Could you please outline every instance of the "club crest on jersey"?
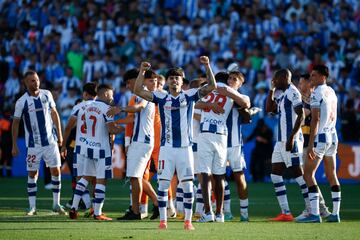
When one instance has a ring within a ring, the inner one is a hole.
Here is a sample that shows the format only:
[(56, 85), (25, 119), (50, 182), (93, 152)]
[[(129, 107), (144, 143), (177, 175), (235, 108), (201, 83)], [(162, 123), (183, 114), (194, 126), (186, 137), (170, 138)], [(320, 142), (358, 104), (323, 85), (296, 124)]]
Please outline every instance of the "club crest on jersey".
[(293, 93), (292, 101), (293, 100), (299, 99), (299, 96), (295, 93)]

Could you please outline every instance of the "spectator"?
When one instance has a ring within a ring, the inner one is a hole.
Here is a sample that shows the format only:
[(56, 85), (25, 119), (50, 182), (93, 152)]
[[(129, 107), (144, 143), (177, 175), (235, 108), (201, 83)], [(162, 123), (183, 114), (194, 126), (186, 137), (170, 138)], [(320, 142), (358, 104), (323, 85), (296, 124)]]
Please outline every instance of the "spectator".
[(251, 155), (250, 170), (252, 176), (253, 182), (263, 182), (266, 175), (269, 175), (269, 173), (271, 162), (272, 146), (273, 148), (272, 139), (273, 135), (272, 131), (265, 123), (263, 119), (259, 119), (257, 123), (256, 127), (249, 137), (245, 140), (247, 142), (255, 138), (255, 146), (253, 150)]

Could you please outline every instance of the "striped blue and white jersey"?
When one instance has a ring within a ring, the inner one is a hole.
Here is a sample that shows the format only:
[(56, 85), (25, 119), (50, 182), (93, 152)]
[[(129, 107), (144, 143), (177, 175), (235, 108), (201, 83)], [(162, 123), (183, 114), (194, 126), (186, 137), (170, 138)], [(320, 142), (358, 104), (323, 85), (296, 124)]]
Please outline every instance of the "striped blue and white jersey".
[(153, 102), (158, 104), (161, 122), (161, 146), (168, 146), (177, 148), (180, 147), (187, 147), (192, 145), (193, 114), (195, 102), (199, 100), (199, 96), (198, 89), (191, 89), (186, 91), (181, 91), (177, 97), (172, 96), (170, 93), (157, 92), (153, 92)]
[(232, 147), (241, 146), (243, 143), (242, 139), (241, 126), (241, 117), (237, 108), (233, 108), (230, 113), (227, 119), (226, 123), (228, 131), (228, 139), (227, 146), (228, 148)]
[[(230, 97), (225, 96), (221, 95), (215, 90), (200, 100), (205, 102), (212, 103), (217, 103), (224, 109), (224, 113), (220, 114), (215, 114), (212, 110), (208, 109), (202, 110), (200, 125), (200, 132), (209, 132), (217, 134), (221, 134), (226, 135), (227, 133), (227, 129), (226, 122), (229, 114), (233, 106), (234, 102)], [(225, 84), (218, 83), (218, 86), (225, 86)]]
[(86, 107), (82, 119), (81, 125), (81, 129), (82, 135), (79, 140), (81, 145), (75, 147), (75, 152), (79, 154), (83, 155), (91, 159), (95, 159), (111, 157), (112, 154), (110, 140), (110, 135), (108, 131), (107, 124), (110, 122), (114, 121), (112, 117), (107, 117), (106, 114), (109, 108), (108, 104), (100, 100), (96, 100), (89, 103)]
[[(84, 101), (79, 103), (73, 107), (71, 114), (71, 116), (72, 116), (76, 117), (77, 121), (76, 122), (76, 131), (75, 146), (81, 146), (80, 138), (86, 138), (85, 131), (86, 133), (84, 121), (85, 119), (85, 110), (88, 105), (95, 100), (87, 100), (89, 101)], [(75, 152), (76, 148), (76, 147), (74, 149)]]
[(149, 102), (139, 97), (136, 97), (135, 102), (137, 104), (145, 103), (145, 107), (139, 112), (135, 113), (133, 132), (132, 142), (139, 142), (154, 145), (154, 122), (155, 108), (155, 104), (151, 102)]
[(14, 118), (23, 119), (24, 122), (26, 145), (29, 148), (42, 147), (57, 143), (57, 138), (56, 133), (51, 116), (51, 109), (56, 107), (53, 97), (50, 91), (42, 89), (40, 89), (40, 94), (36, 97), (31, 96), (28, 92), (24, 93), (17, 101), (15, 107)]
[[(324, 142), (333, 142), (328, 138), (331, 136), (336, 135), (336, 131), (337, 109), (337, 97), (333, 89), (325, 84), (317, 86), (311, 95), (310, 104), (310, 108), (320, 108), (320, 120), (318, 128), (318, 132), (315, 141)], [(337, 141), (337, 139), (334, 140)]]
[[(278, 141), (286, 142), (290, 136), (292, 132), (297, 116), (294, 109), (297, 107), (302, 106), (302, 100), (301, 95), (297, 88), (293, 84), (289, 84), (288, 88), (284, 92), (278, 96), (274, 98), (277, 104), (279, 117), (278, 130)], [(300, 130), (293, 139), (302, 141), (302, 134)]]

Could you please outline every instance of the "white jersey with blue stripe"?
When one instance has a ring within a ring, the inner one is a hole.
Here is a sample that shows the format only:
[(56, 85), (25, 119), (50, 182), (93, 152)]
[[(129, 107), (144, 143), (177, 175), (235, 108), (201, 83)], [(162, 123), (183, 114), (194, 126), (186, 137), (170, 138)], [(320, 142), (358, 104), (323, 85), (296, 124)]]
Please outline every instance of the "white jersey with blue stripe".
[[(84, 122), (85, 118), (85, 110), (86, 108), (90, 103), (94, 101), (95, 100), (90, 100), (86, 101), (83, 101), (74, 106), (70, 115), (76, 117), (77, 120), (76, 125), (76, 131), (75, 146), (81, 146), (80, 138), (86, 138), (85, 131), (86, 131)], [(76, 147), (74, 149), (75, 152), (76, 148)]]
[[(221, 95), (215, 90), (200, 100), (205, 102), (212, 103), (216, 103), (220, 105), (224, 109), (224, 113), (220, 114), (215, 114), (212, 110), (208, 109), (202, 110), (200, 125), (200, 132), (207, 132), (226, 135), (227, 131), (226, 121), (230, 112), (232, 109), (234, 102), (230, 97), (225, 96)], [(225, 84), (218, 83), (219, 87), (225, 86)]]
[(144, 108), (139, 112), (135, 113), (134, 124), (132, 141), (134, 142), (138, 142), (145, 143), (153, 145), (154, 143), (154, 124), (155, 108), (155, 104), (151, 102), (149, 102), (137, 96), (135, 100), (136, 104), (144, 103), (145, 104), (145, 108)]
[[(278, 141), (286, 142), (290, 136), (294, 127), (296, 121), (297, 115), (294, 109), (299, 106), (302, 106), (302, 100), (301, 95), (297, 88), (291, 83), (286, 90), (281, 94), (274, 98), (277, 104), (279, 117), (278, 132)], [(300, 130), (294, 138), (295, 140), (302, 139), (302, 134)]]
[(199, 94), (198, 89), (191, 89), (186, 91), (181, 91), (177, 97), (172, 96), (170, 93), (157, 92), (153, 92), (153, 102), (158, 104), (161, 122), (161, 146), (168, 146), (177, 148), (180, 147), (186, 147), (191, 146), (192, 142), (192, 130), (194, 106), (195, 102), (199, 100)]
[(113, 121), (113, 118), (107, 117), (106, 114), (109, 108), (108, 104), (100, 100), (96, 100), (90, 102), (86, 107), (84, 111), (84, 116), (81, 123), (82, 127), (81, 126), (82, 135), (79, 140), (81, 145), (75, 147), (75, 152), (85, 156), (91, 159), (95, 159), (111, 157), (111, 152), (110, 135), (106, 124)]
[(336, 135), (336, 131), (337, 109), (337, 97), (333, 89), (325, 84), (317, 86), (311, 95), (310, 106), (312, 108), (320, 108), (320, 119), (317, 136), (316, 135), (315, 141), (324, 142), (332, 142), (332, 140), (328, 139), (327, 135)]
[(53, 97), (50, 91), (42, 89), (40, 89), (39, 95), (36, 97), (31, 96), (28, 92), (24, 93), (17, 101), (15, 107), (14, 118), (22, 118), (24, 122), (26, 145), (29, 148), (48, 146), (48, 145), (57, 143), (56, 131), (51, 117), (51, 109), (56, 107)]
[(228, 139), (227, 146), (228, 148), (232, 147), (241, 146), (243, 143), (242, 139), (241, 126), (241, 117), (237, 108), (233, 108), (228, 117), (226, 123), (228, 131)]

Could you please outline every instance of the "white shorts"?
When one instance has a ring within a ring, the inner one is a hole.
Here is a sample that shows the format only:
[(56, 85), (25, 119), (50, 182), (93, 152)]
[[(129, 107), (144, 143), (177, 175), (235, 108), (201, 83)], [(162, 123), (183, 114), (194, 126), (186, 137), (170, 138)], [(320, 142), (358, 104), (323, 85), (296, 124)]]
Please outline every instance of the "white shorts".
[(61, 166), (61, 161), (60, 156), (59, 149), (58, 145), (54, 144), (50, 144), (50, 145), (42, 147), (31, 148), (27, 148), (27, 154), (26, 158), (27, 166), (27, 171), (35, 171), (39, 170), (41, 158), (45, 161), (46, 166), (52, 168)]
[(147, 164), (150, 159), (153, 148), (153, 145), (148, 144), (139, 142), (132, 142), (129, 147), (127, 154), (127, 158), (126, 175), (127, 177), (131, 177), (142, 178), (144, 174)]
[(288, 168), (292, 166), (299, 166), (303, 164), (302, 153), (303, 155), (303, 143), (301, 142), (296, 142), (295, 140), (294, 144), (295, 144), (293, 151), (286, 151), (286, 142), (276, 142), (273, 152), (272, 157), (272, 163), (285, 163), (286, 167)]
[(314, 145), (314, 151), (317, 157), (321, 160), (325, 157), (324, 156), (330, 157), (333, 156), (335, 157), (337, 152), (338, 144), (337, 142), (331, 143), (315, 142)]
[[(79, 177), (84, 176), (84, 171), (85, 163), (86, 161), (90, 161), (91, 159), (83, 155), (74, 153), (73, 164), (73, 173), (74, 177)], [(94, 174), (93, 176), (95, 176)]]
[(227, 136), (218, 134), (210, 133), (200, 133), (198, 136), (198, 150), (199, 172), (218, 175), (222, 175), (226, 173), (226, 166), (227, 144)]
[(243, 150), (243, 146), (235, 146), (233, 147), (227, 148), (227, 159), (233, 172), (238, 172), (243, 171), (246, 167), (246, 163), (244, 157)]
[(194, 176), (194, 162), (192, 148), (191, 146), (187, 147), (176, 148), (165, 146), (161, 146), (160, 149), (158, 168), (158, 179), (171, 180), (173, 176), (175, 171), (176, 171), (179, 181), (189, 180), (193, 180)]
[(111, 179), (112, 177), (112, 157), (105, 157), (107, 158), (93, 159), (87, 159), (85, 162), (83, 175), (86, 176), (94, 176), (98, 179)]
[(198, 147), (197, 143), (193, 143), (192, 150), (193, 150), (194, 166), (194, 174), (198, 174), (200, 173), (199, 168), (199, 164), (198, 153), (197, 149)]

